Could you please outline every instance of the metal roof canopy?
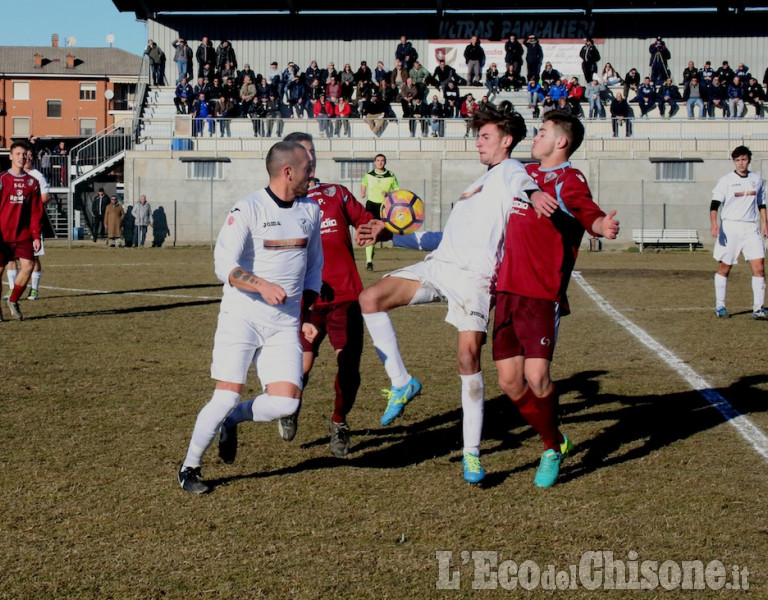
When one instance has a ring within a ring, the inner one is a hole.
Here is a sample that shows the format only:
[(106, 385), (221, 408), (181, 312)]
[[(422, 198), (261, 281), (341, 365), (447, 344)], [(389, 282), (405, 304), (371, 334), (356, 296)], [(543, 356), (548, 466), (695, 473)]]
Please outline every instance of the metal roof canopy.
[(195, 14), (273, 12), (284, 12), (289, 14), (308, 13), (333, 13), (338, 12), (363, 15), (375, 12), (402, 13), (426, 12), (442, 16), (451, 12), (464, 13), (494, 11), (506, 13), (521, 11), (540, 13), (558, 11), (567, 12), (580, 11), (588, 15), (595, 11), (609, 11), (634, 10), (663, 11), (678, 10), (732, 12), (739, 13), (749, 9), (768, 8), (768, 2), (741, 0), (672, 0), (668, 1), (642, 0), (623, 2), (612, 0), (541, 0), (533, 7), (529, 1), (509, 0), (483, 0), (472, 3), (471, 9), (467, 9), (467, 3), (462, 0), (395, 0), (387, 4), (386, 10), (361, 9), (359, 1), (340, 0), (319, 3), (315, 0), (263, 0), (256, 4), (251, 0), (218, 0), (213, 9), (211, 3), (198, 0), (112, 0), (120, 12), (134, 12), (137, 18), (143, 20), (162, 14)]

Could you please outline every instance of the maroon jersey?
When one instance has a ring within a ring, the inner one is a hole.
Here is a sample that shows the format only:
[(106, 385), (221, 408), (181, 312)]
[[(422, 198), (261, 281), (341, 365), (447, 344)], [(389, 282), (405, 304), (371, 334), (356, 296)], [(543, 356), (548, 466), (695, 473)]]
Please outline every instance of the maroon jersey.
[(517, 202), (511, 211), (505, 241), (505, 253), (498, 273), (497, 291), (508, 292), (528, 297), (561, 302), (564, 298), (585, 229), (591, 232), (591, 226), (597, 218), (605, 215), (594, 202), (588, 185), (582, 173), (567, 162), (557, 167), (546, 169), (535, 163), (526, 165), (526, 170), (540, 188), (557, 199), (560, 206), (550, 218), (538, 217), (532, 205), (526, 202)]
[(324, 258), (322, 273), (323, 287), (320, 298), (316, 302), (317, 307), (348, 301), (356, 301), (363, 287), (355, 262), (349, 226), (357, 227), (370, 221), (373, 217), (345, 186), (334, 184), (322, 184), (309, 190), (308, 197), (318, 203), (321, 211), (321, 236)]
[(7, 171), (0, 176), (0, 238), (5, 242), (15, 242), (39, 239), (41, 231), (41, 221), (43, 212), (39, 182), (31, 174), (14, 175), (11, 171)]

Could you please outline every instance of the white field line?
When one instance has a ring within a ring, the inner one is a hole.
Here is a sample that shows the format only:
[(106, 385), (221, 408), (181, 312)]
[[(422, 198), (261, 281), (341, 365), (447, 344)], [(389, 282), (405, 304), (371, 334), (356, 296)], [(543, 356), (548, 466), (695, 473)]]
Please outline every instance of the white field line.
[(764, 459), (768, 460), (768, 437), (745, 416), (737, 410), (702, 377), (672, 352), (663, 346), (647, 333), (615, 309), (586, 282), (579, 272), (574, 272), (572, 277), (591, 299), (613, 320), (627, 330), (639, 341), (657, 355), (659, 359), (675, 371), (708, 401), (724, 418)]
[(182, 294), (170, 294), (154, 292), (116, 292), (113, 290), (102, 290), (86, 289), (40, 285), (41, 289), (60, 291), (64, 291), (76, 293), (103, 294), (112, 294), (130, 296), (147, 296), (167, 298), (176, 298), (194, 300), (194, 299), (207, 300), (220, 300), (222, 295), (212, 296), (202, 296)]

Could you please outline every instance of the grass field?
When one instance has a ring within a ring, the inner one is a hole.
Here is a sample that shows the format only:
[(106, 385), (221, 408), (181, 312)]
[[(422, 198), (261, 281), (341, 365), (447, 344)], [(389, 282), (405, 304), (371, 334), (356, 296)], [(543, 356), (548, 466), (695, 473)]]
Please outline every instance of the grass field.
[[(403, 598), (695, 598), (768, 597), (768, 462), (710, 403), (663, 360), (598, 307), (574, 281), (570, 294), (574, 314), (563, 321), (554, 367), (563, 402), (563, 429), (578, 445), (557, 486), (542, 491), (531, 484), (542, 446), (499, 391), (488, 347), (484, 354), (487, 403), (482, 451), (488, 478), (481, 488), (462, 481), (459, 383), (455, 366), (455, 335), (440, 304), (403, 309), (392, 313), (409, 370), (423, 381), (424, 392), (392, 427), (379, 427), (386, 376), (367, 338), (363, 361), (363, 384), (350, 421), (354, 443), (348, 459), (332, 458), (326, 445), (334, 369), (328, 346), (318, 359), (306, 394), (297, 438), (290, 445), (279, 438), (274, 423), (241, 426), (238, 462), (225, 466), (211, 449), (202, 472), (217, 488), (202, 498), (182, 493), (175, 479), (197, 412), (210, 396), (209, 364), (220, 294), (208, 248), (110, 249), (88, 243), (76, 248), (48, 247), (40, 301), (22, 303), (27, 320), (0, 323), (6, 366), (0, 422), (0, 574), (0, 598)], [(750, 269), (741, 264), (732, 271), (728, 307), (735, 317), (718, 321), (713, 314), (713, 260), (707, 251), (640, 254), (618, 251), (582, 254), (578, 265), (584, 280), (611, 305), (684, 362), (762, 432), (768, 432), (767, 324), (751, 320)], [(512, 582), (500, 572), (496, 590), (473, 590), (477, 561), (462, 552), (495, 551), (499, 560), (575, 572), (589, 552), (611, 552), (622, 561), (722, 561), (726, 583), (732, 583), (732, 565), (749, 569), (748, 590), (587, 590), (578, 577), (572, 590), (505, 590)], [(363, 273), (367, 284), (395, 266), (420, 259), (418, 253), (387, 249), (377, 252), (375, 273)], [(259, 392), (253, 376), (247, 394)]]

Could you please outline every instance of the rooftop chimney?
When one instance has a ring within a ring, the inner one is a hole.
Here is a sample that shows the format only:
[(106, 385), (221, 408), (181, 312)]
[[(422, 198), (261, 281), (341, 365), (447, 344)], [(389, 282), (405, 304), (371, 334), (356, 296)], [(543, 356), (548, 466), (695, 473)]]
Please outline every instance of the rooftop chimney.
[(67, 61), (66, 68), (71, 69), (75, 68), (75, 57), (72, 53), (68, 53), (66, 59), (67, 57)]
[(53, 33), (55, 34), (52, 34), (52, 47), (58, 47), (59, 36), (57, 33)]
[(34, 67), (37, 68), (41, 68), (42, 66), (42, 61), (43, 55), (39, 53), (35, 53), (34, 56)]

